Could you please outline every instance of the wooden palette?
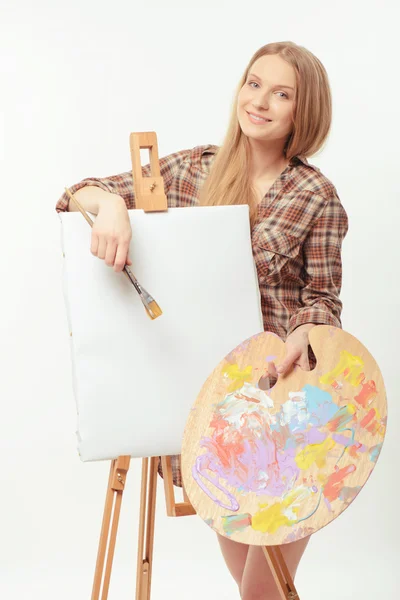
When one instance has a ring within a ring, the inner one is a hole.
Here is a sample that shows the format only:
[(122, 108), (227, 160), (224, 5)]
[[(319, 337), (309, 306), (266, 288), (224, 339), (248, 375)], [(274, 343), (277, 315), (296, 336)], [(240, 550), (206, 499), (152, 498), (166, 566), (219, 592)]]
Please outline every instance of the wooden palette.
[(288, 376), (280, 377), (272, 388), (267, 390), (268, 362), (279, 364), (285, 354), (284, 342), (275, 334), (263, 332), (250, 338), (234, 349), (215, 369), (204, 384), (187, 420), (182, 445), (182, 473), (185, 490), (198, 515), (215, 531), (236, 541), (256, 545), (274, 545), (288, 543), (308, 536), (331, 522), (349, 506), (370, 476), (380, 453), (386, 430), (387, 409), (385, 387), (379, 367), (369, 352), (355, 337), (339, 328), (319, 324), (310, 331), (309, 340), (317, 361), (315, 369), (307, 372), (296, 366)]

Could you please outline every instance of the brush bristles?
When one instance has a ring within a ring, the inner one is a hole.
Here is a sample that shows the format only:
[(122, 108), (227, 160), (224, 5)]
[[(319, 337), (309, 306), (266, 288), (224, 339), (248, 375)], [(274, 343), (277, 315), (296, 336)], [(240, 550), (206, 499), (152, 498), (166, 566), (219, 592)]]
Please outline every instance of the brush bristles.
[(162, 315), (162, 311), (158, 304), (157, 304), (155, 300), (154, 300), (148, 304), (148, 310), (146, 306), (146, 308), (147, 312), (151, 319), (153, 319), (153, 320)]

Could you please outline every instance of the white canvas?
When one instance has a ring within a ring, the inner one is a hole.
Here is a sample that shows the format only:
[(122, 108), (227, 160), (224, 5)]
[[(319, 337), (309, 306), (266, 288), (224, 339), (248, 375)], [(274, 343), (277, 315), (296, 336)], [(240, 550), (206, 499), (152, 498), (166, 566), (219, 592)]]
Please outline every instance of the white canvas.
[(133, 232), (131, 245), (132, 271), (161, 307), (163, 315), (153, 321), (148, 316), (134, 287), (123, 273), (118, 273), (90, 252), (91, 228), (79, 212), (60, 213), (64, 259), (63, 277), (65, 302), (71, 334), (72, 379), (78, 415), (78, 451), (82, 461), (107, 460), (123, 454), (135, 457), (180, 454), (184, 428), (190, 410), (205, 380), (223, 357), (242, 341), (263, 330), (258, 283), (251, 247), (248, 205), (235, 206), (174, 208), (164, 212), (149, 213), (139, 210), (128, 210)]

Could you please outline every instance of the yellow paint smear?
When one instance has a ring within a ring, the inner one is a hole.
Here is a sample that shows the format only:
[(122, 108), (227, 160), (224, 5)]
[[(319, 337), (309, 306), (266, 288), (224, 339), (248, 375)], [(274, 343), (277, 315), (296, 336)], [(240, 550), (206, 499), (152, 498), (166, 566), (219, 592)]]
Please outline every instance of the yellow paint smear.
[(314, 462), (320, 468), (325, 467), (327, 454), (335, 445), (335, 441), (329, 437), (322, 443), (318, 444), (310, 444), (306, 446), (296, 455), (295, 460), (296, 463), (300, 469), (305, 470), (309, 469)]
[(222, 373), (227, 376), (232, 380), (232, 384), (229, 386), (228, 391), (231, 392), (235, 391), (241, 388), (245, 382), (251, 382), (252, 378), (252, 366), (250, 365), (245, 368), (246, 369), (241, 370), (237, 364), (232, 364), (234, 365), (229, 365), (223, 369)]
[(337, 377), (342, 377), (347, 380), (354, 386), (358, 386), (360, 383), (360, 376), (363, 372), (364, 368), (364, 361), (358, 356), (351, 355), (347, 350), (342, 350), (340, 354), (340, 358), (335, 368), (331, 371), (320, 377), (320, 382), (327, 385), (333, 385)]
[[(261, 505), (262, 509), (256, 513), (252, 518), (252, 528), (255, 530), (271, 534), (276, 532), (280, 527), (293, 525), (297, 519), (297, 515), (299, 511), (299, 507), (293, 505), (297, 502), (299, 503), (305, 499), (305, 488), (297, 488), (297, 489), (290, 491), (281, 501), (270, 506), (266, 505)], [(294, 515), (295, 513), (296, 519), (290, 519), (283, 511), (289, 508)]]

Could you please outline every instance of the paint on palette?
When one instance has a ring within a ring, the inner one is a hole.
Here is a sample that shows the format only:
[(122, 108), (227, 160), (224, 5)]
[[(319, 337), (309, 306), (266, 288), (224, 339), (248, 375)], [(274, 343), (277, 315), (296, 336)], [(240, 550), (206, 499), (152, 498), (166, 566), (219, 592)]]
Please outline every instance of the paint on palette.
[(382, 442), (372, 447), (369, 452), (370, 456), (370, 460), (373, 462), (376, 462), (378, 458), (382, 448)]
[[(219, 506), (237, 514), (222, 516), (222, 525), (226, 535), (242, 531), (248, 527), (264, 533), (274, 533), (282, 527), (292, 527), (308, 520), (322, 504), (334, 513), (333, 505), (338, 501), (348, 505), (355, 497), (362, 487), (348, 485), (347, 481), (357, 469), (357, 460), (366, 455), (372, 463), (376, 461), (382, 444), (377, 444), (370, 448), (357, 440), (357, 433), (365, 429), (370, 433), (384, 435), (385, 424), (376, 408), (370, 406), (378, 393), (374, 381), (365, 382), (364, 364), (361, 358), (342, 350), (337, 366), (331, 372), (321, 375), (320, 382), (332, 387), (332, 393), (309, 384), (305, 385), (301, 390), (288, 393), (288, 397), (277, 410), (267, 391), (252, 383), (253, 378), (260, 379), (250, 365), (240, 369), (237, 363), (229, 363), (222, 372), (227, 384), (227, 394), (215, 407), (209, 429), (209, 436), (201, 438), (200, 445), (204, 452), (196, 458), (192, 474), (200, 488)], [(243, 497), (251, 493), (269, 498), (267, 503), (261, 501), (255, 514), (239, 513), (240, 505), (232, 490)], [(344, 380), (356, 389), (354, 398), (338, 398), (337, 391), (342, 389)], [(350, 464), (340, 467), (340, 461), (346, 452), (350, 458)], [(215, 495), (210, 489), (215, 487)]]
[(310, 535), (314, 532), (314, 528), (310, 527), (298, 527), (297, 530), (290, 532), (283, 541), (282, 543), (288, 543), (293, 542), (308, 536)]

